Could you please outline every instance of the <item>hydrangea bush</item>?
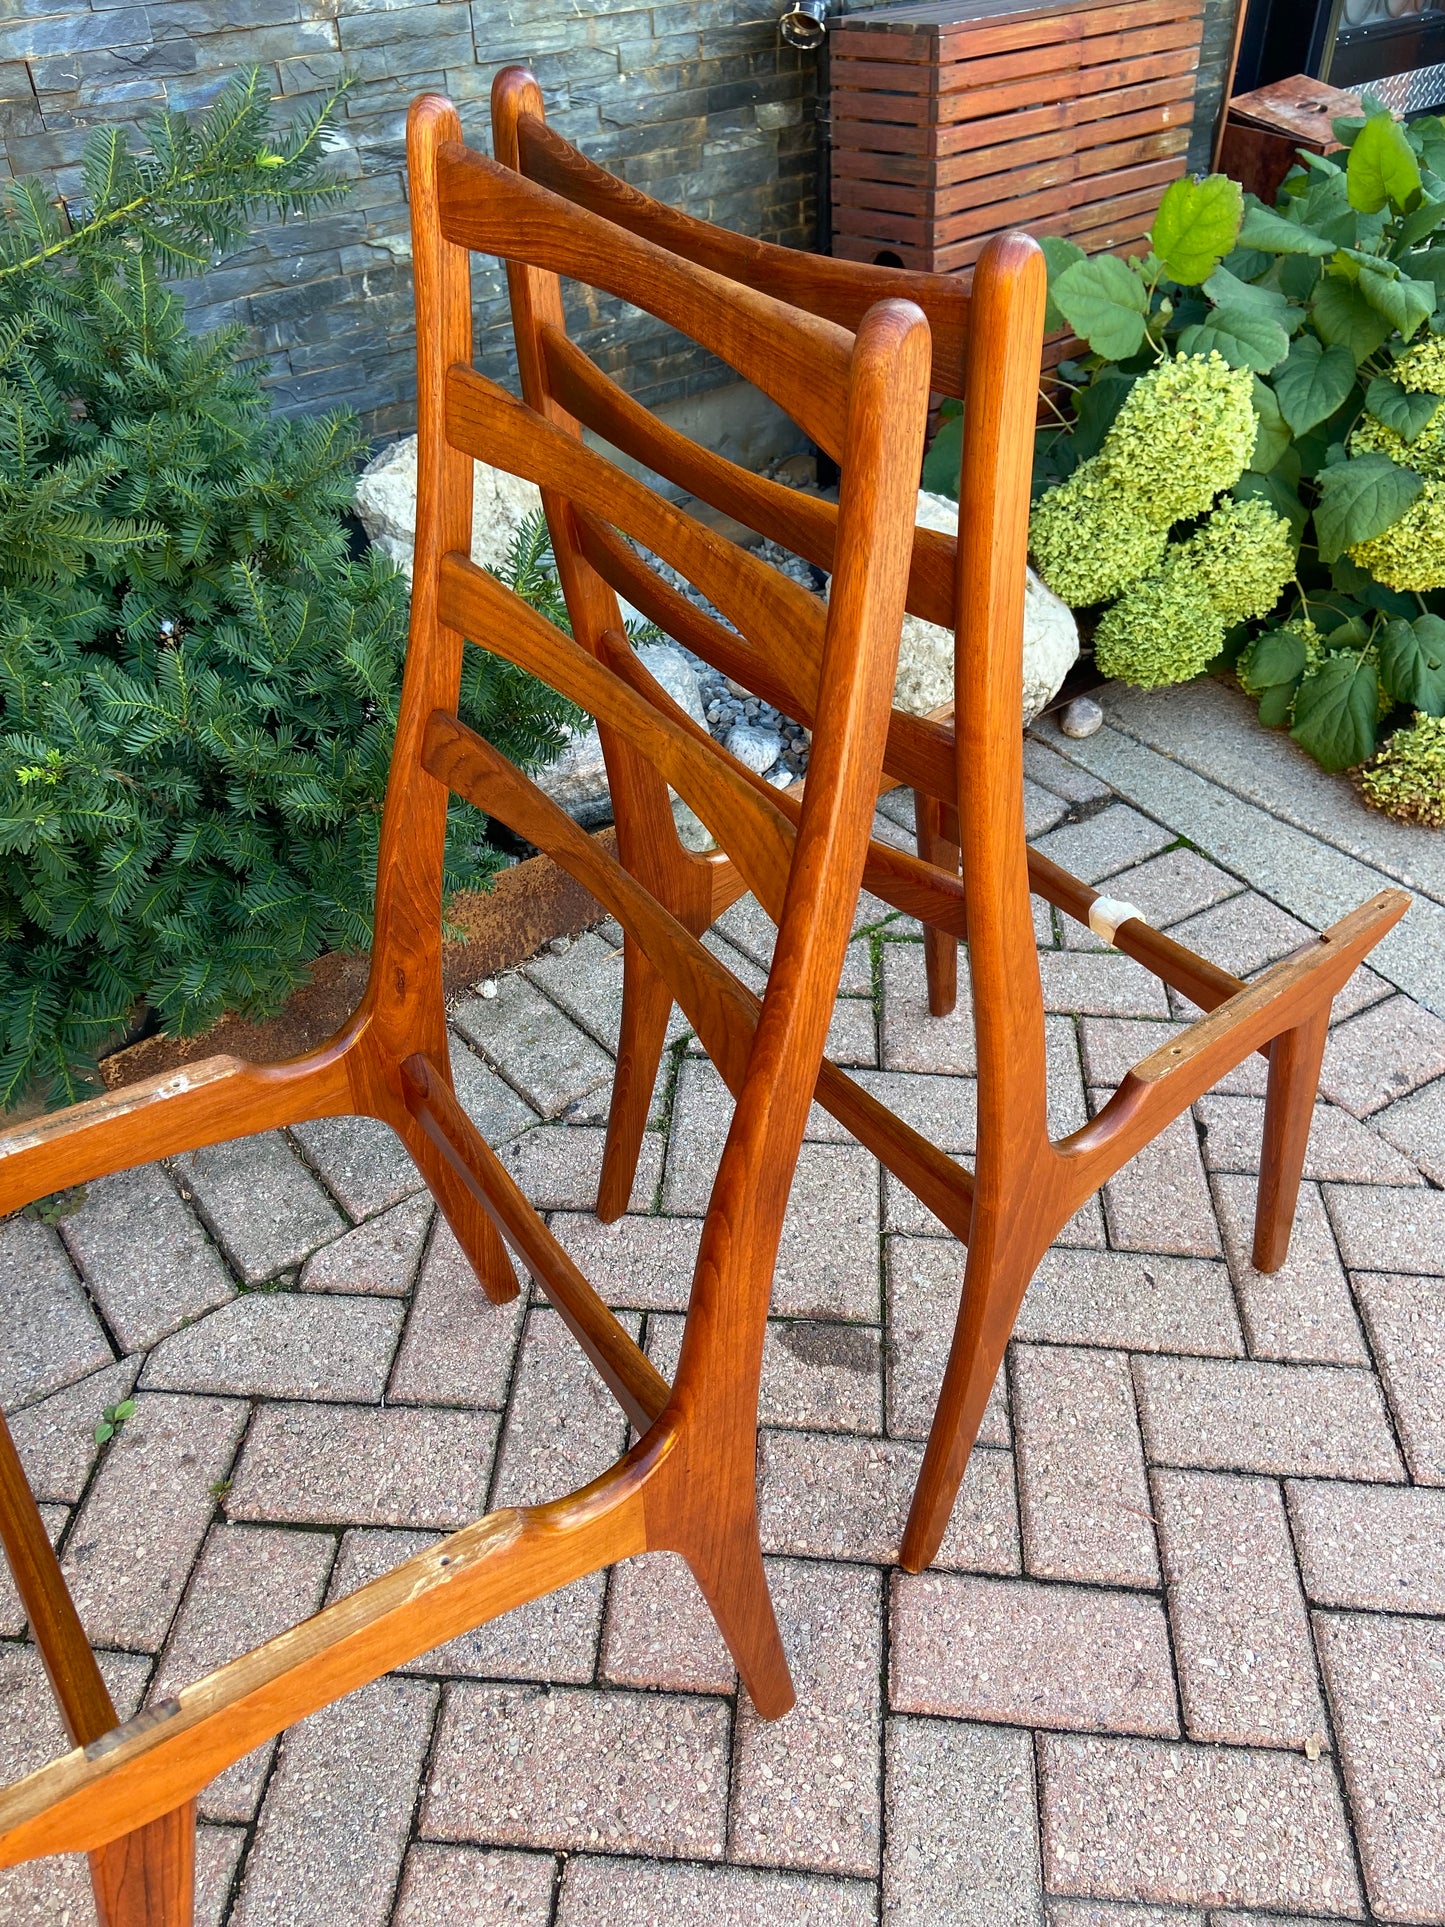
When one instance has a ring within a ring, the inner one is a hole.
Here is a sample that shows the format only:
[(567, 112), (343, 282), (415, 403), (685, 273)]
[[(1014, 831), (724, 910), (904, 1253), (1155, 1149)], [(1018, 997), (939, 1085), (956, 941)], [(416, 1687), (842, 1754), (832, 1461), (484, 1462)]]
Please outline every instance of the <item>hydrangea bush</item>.
[[(1143, 258), (1086, 257), (1068, 241), (1047, 238), (1050, 329), (1072, 327), (1090, 353), (1062, 366), (1037, 443), (1031, 545), (1038, 572), (1072, 606), (1096, 611), (1095, 656), (1105, 672), (1144, 687), (1183, 681), (1212, 665), (1232, 667), (1271, 727), (1285, 727), (1327, 769), (1363, 766), (1393, 725), (1403, 746), (1382, 756), (1361, 786), (1369, 801), (1424, 822), (1445, 820), (1445, 772), (1435, 723), (1445, 712), (1445, 122), (1429, 117), (1405, 127), (1368, 99), (1364, 116), (1334, 124), (1347, 151), (1336, 159), (1304, 154), (1271, 209), (1221, 175), (1175, 181), (1165, 194)], [(1418, 785), (1434, 786), (1434, 805), (1418, 801)]]

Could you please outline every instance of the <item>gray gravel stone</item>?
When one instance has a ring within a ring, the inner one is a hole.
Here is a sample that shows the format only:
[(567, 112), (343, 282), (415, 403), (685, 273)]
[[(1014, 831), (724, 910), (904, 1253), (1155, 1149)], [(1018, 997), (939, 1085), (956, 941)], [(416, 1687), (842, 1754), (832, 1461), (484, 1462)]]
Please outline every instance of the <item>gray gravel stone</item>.
[(161, 1647), (216, 1507), (215, 1487), (227, 1474), (246, 1423), (247, 1406), (238, 1400), (140, 1393), (135, 1413), (111, 1442), (67, 1542), (61, 1568), (91, 1642), (152, 1653)]
[(440, 1921), (466, 1922), (468, 1927), (550, 1927), (556, 1871), (553, 1858), (549, 1855), (433, 1845), (421, 1841), (409, 1849), (392, 1927), (434, 1927)]
[(483, 1515), (498, 1424), (493, 1413), (397, 1407), (382, 1409), (299, 1403), (267, 1405), (257, 1411), (226, 1505), (231, 1517), (320, 1525), (344, 1524), (457, 1527)]
[(1402, 1613), (1411, 1611), (1445, 1616), (1445, 1492), (1417, 1487), (1386, 1489), (1323, 1481), (1289, 1481), (1286, 1487), (1291, 1523), (1306, 1595), (1318, 1605)]
[(244, 1282), (255, 1285), (301, 1263), (312, 1251), (348, 1228), (344, 1219), (280, 1133), (273, 1131), (257, 1137), (238, 1139), (212, 1146), (177, 1159), (174, 1164), (184, 1192), (193, 1195), (201, 1214)]
[(471, 998), (460, 1001), (452, 1012), (452, 1024), (485, 1056), (533, 1109), (551, 1118), (577, 1098), (591, 1092), (610, 1077), (613, 1064), (602, 1049), (521, 975), (504, 975), (497, 980), (498, 995), (491, 999)]
[(1287, 1260), (1276, 1273), (1260, 1273), (1251, 1262), (1257, 1186), (1248, 1177), (1215, 1177), (1212, 1186), (1219, 1221), (1252, 1355), (1290, 1361), (1368, 1365), (1369, 1360), (1349, 1289), (1316, 1185), (1301, 1186)]
[(1148, 1486), (1127, 1359), (1121, 1353), (1015, 1345), (1009, 1357), (1025, 1568), (1036, 1576), (1120, 1586), (1154, 1587), (1160, 1578)]
[[(896, 1563), (902, 1532), (922, 1456), (922, 1448), (907, 1442), (767, 1429), (760, 1436), (758, 1501), (762, 1541), (765, 1552), (886, 1564)], [(1019, 1571), (1019, 1536), (1011, 1454), (979, 1447), (974, 1449), (935, 1566), (1007, 1573)]]
[(60, 1222), (61, 1236), (118, 1342), (128, 1352), (145, 1349), (190, 1319), (233, 1298), (236, 1289), (218, 1253), (162, 1169), (154, 1163), (91, 1182), (79, 1210)]
[(883, 1646), (882, 1574), (862, 1567), (820, 1568), (810, 1563), (773, 1560), (768, 1565), (769, 1586), (799, 1701), (786, 1721), (763, 1722), (744, 1698), (738, 1710), (728, 1855), (738, 1861), (865, 1876), (877, 1874), (880, 1848), (880, 1808), (877, 1767), (882, 1715), (880, 1678)]
[(731, 1719), (726, 1703), (691, 1696), (645, 1695), (610, 1690), (464, 1685), (447, 1689), (422, 1814), (422, 1832), (430, 1838), (553, 1847), (568, 1851), (592, 1849), (703, 1859), (722, 1857)]
[(704, 1598), (681, 1556), (668, 1553), (652, 1553), (618, 1563), (612, 1570), (598, 1676), (612, 1684), (718, 1694), (731, 1693), (737, 1681), (733, 1662)]
[(299, 1282), (302, 1291), (356, 1293), (401, 1297), (410, 1292), (434, 1211), (429, 1192), (404, 1201), (317, 1250), (305, 1263)]
[(1016, 1337), (1065, 1344), (1095, 1344), (1139, 1351), (1239, 1357), (1245, 1348), (1225, 1266), (1197, 1259), (1099, 1251), (1054, 1249), (1046, 1253), (1026, 1293), (1015, 1330)]
[(582, 1855), (569, 1858), (563, 1878), (557, 1927), (690, 1927), (819, 1927), (873, 1927), (875, 1916), (873, 1887), (860, 1882), (738, 1867), (612, 1859)]
[(1403, 1475), (1377, 1381), (1371, 1373), (1323, 1367), (1137, 1357), (1134, 1371), (1147, 1454), (1152, 1462), (1204, 1468), (1403, 1482)]
[(935, 1572), (895, 1575), (890, 1610), (890, 1704), (895, 1711), (980, 1719), (1034, 1727), (1172, 1735), (1179, 1730), (1168, 1629), (1161, 1603), (1148, 1595)]
[(527, 1301), (525, 1291), (503, 1306), (492, 1304), (447, 1223), (439, 1218), (416, 1288), (389, 1389), (389, 1397), (404, 1404), (479, 1406), (502, 1409)]
[(105, 1409), (125, 1401), (134, 1386), (141, 1361), (138, 1357), (120, 1361), (10, 1416), (8, 1424), (28, 1482), (36, 1498), (75, 1503), (81, 1498), (100, 1447), (93, 1434)]
[(1193, 1739), (1231, 1744), (1301, 1747), (1312, 1738), (1325, 1745), (1325, 1722), (1306, 1616), (1279, 1487), (1274, 1481), (1215, 1474), (1156, 1470), (1153, 1484), (1187, 1730)]

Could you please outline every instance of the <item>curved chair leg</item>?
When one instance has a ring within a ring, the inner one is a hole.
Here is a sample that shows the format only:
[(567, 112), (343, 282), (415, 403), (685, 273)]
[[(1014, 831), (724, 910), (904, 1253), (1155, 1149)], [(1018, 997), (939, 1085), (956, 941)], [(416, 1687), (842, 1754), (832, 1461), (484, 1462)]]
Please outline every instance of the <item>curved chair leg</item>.
[(684, 1554), (726, 1643), (757, 1712), (766, 1720), (778, 1719), (792, 1709), (796, 1698), (763, 1567), (756, 1512), (725, 1538), (722, 1551), (706, 1558), (688, 1552)]
[(603, 1222), (615, 1222), (627, 1209), (666, 1039), (673, 998), (665, 981), (630, 936), (624, 941), (624, 986), (617, 1066), (609, 1112), (596, 1214)]
[(922, 1571), (937, 1556), (1022, 1300), (1037, 1263), (1034, 1247), (1006, 1237), (1010, 1209), (997, 1208), (993, 1227), (979, 1221), (982, 1214), (975, 1209), (974, 1236), (968, 1249), (962, 1303), (904, 1536), (899, 1563), (910, 1572)]
[(516, 1299), (520, 1287), (505, 1243), (494, 1224), (455, 1170), (445, 1153), (409, 1112), (385, 1119), (398, 1134), (429, 1187), (489, 1300), (498, 1306)]
[[(958, 940), (949, 933), (926, 925), (924, 931), (924, 954), (930, 1013), (938, 1018), (951, 1014), (957, 1003), (958, 961)], [(937, 799), (915, 790), (916, 847), (920, 859), (957, 874), (960, 858), (959, 847), (945, 836), (943, 828), (944, 807)]]
[(1287, 1257), (1330, 1016), (1329, 1004), (1306, 1022), (1278, 1036), (1271, 1046), (1261, 1168), (1258, 1188), (1252, 1261), (1256, 1269), (1266, 1273), (1280, 1269)]

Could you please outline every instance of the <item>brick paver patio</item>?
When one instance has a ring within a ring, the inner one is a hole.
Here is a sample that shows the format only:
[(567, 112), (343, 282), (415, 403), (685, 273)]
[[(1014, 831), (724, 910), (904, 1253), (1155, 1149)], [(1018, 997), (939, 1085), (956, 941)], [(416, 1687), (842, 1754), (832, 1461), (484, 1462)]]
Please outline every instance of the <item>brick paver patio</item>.
[[(227, 1771), (201, 1798), (202, 1927), (544, 1927), (865, 1927), (1237, 1927), (1318, 1919), (1445, 1922), (1445, 1027), (1420, 944), (1354, 979), (1339, 1002), (1290, 1264), (1265, 1278), (1247, 1260), (1265, 1066), (1248, 1063), (1082, 1210), (1034, 1283), (937, 1569), (911, 1579), (892, 1564), (958, 1296), (961, 1252), (937, 1223), (820, 1113), (801, 1160), (764, 1359), (761, 1526), (800, 1704), (779, 1726), (755, 1719), (684, 1567), (656, 1555), (513, 1614), (368, 1687)], [(52, 1211), (0, 1223), (0, 1397), (121, 1713), (206, 1671), (495, 1504), (550, 1497), (599, 1471), (624, 1445), (624, 1422), (544, 1303), (489, 1307), (394, 1141), (370, 1123), (342, 1120), (233, 1144), (95, 1184)], [(628, 1219), (604, 1228), (591, 1216), (622, 974), (607, 926), (457, 1005), (453, 1053), (463, 1101), (665, 1372), (674, 1362), (691, 1261), (730, 1100), (678, 1026)], [(1030, 830), (1043, 849), (1234, 967), (1256, 971), (1299, 942), (1309, 925), (1286, 860), (1268, 897), (1233, 874), (1205, 817), (1184, 820), (1168, 802), (1178, 771), (1143, 731), (1030, 749)], [(917, 928), (865, 902), (838, 1006), (833, 1053), (953, 1152), (972, 1148), (970, 1023), (927, 1017)], [(1039, 911), (1056, 1126), (1071, 1129), (1180, 1015), (1145, 972)], [(0, 1578), (0, 1773), (13, 1778), (62, 1745), (9, 1582)], [(0, 1875), (6, 1927), (94, 1921), (82, 1864), (50, 1862)], [(710, 940), (745, 977), (767, 962), (769, 925), (744, 902)], [(1264, 854), (1289, 831), (1240, 782), (1217, 791), (1220, 822), (1253, 808)], [(92, 1438), (102, 1409), (133, 1393), (137, 1412), (104, 1450)], [(1126, 801), (1088, 773), (1112, 752)], [(1261, 875), (1245, 836), (1236, 866)]]

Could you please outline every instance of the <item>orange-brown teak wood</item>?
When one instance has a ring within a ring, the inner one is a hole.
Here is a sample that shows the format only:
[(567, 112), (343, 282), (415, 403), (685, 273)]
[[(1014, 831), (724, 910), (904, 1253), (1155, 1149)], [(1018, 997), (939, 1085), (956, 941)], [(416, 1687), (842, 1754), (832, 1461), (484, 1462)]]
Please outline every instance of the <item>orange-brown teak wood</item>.
[[(853, 918), (887, 738), (928, 394), (930, 329), (916, 305), (884, 296), (845, 328), (734, 284), (619, 230), (465, 147), (450, 103), (423, 96), (408, 123), (419, 375), (419, 506), (410, 638), (382, 835), (372, 968), (362, 1006), (329, 1045), (270, 1068), (223, 1056), (0, 1135), (0, 1212), (114, 1170), (247, 1133), (351, 1111), (383, 1120), (402, 1137), (494, 1302), (517, 1295), (508, 1245), (550, 1298), (632, 1423), (638, 1442), (590, 1486), (546, 1505), (493, 1512), (266, 1645), (119, 1725), (6, 1429), (0, 1421), (0, 1534), (75, 1749), (0, 1794), (0, 1865), (66, 1851), (88, 1850), (104, 1927), (190, 1927), (196, 1794), (228, 1765), (294, 1721), (473, 1626), (620, 1559), (662, 1548), (682, 1554), (700, 1584), (759, 1712), (777, 1717), (794, 1697), (765, 1582), (754, 1506), (757, 1392), (775, 1253)], [(627, 931), (629, 967), (679, 1001), (738, 1100), (704, 1223), (679, 1365), (669, 1388), (526, 1201), (456, 1100), (448, 1062), (441, 976), (442, 859), (449, 793), (466, 795), (552, 855), (600, 899)], [(511, 265), (525, 383), (537, 393), (539, 334), (560, 325), (559, 272), (646, 306), (766, 389), (844, 462), (829, 610), (581, 445), (564, 409), (532, 410), (471, 371), (470, 249), (502, 255)], [(629, 822), (666, 805), (669, 784), (690, 802), (780, 925), (776, 954), (761, 1003), (696, 941), (712, 896), (667, 908), (654, 892), (673, 872), (618, 865), (456, 715), (465, 636), (528, 666), (599, 716)], [(758, 657), (782, 665), (801, 647), (813, 677), (813, 775), (802, 808), (780, 801), (685, 720), (631, 655), (611, 589), (575, 556), (584, 525), (612, 543), (624, 529), (737, 614)], [(572, 640), (470, 562), (472, 457), (480, 452), (542, 482), (578, 626)], [(1002, 280), (1038, 287), (1038, 262), (1028, 247), (999, 261)]]
[[(1026, 846), (1022, 786), (1022, 646), (1028, 510), (1043, 310), (1042, 261), (1023, 235), (996, 236), (979, 259), (969, 294), (951, 277), (815, 257), (731, 234), (655, 202), (600, 169), (546, 126), (536, 80), (514, 67), (493, 83), (497, 155), (558, 194), (749, 289), (762, 289), (847, 328), (884, 296), (914, 300), (932, 324), (932, 388), (966, 403), (958, 539), (916, 530), (907, 609), (956, 633), (953, 720), (893, 713), (883, 760), (889, 780), (915, 788), (918, 861), (874, 842), (864, 872), (868, 890), (925, 923), (930, 1009), (942, 1016), (955, 1004), (957, 941), (966, 936), (977, 1048), (978, 1112), (975, 1170), (969, 1174), (825, 1061), (817, 1096), (968, 1248), (961, 1308), (903, 1544), (902, 1564), (920, 1571), (938, 1549), (1026, 1288), (1043, 1253), (1088, 1196), (1225, 1074), (1256, 1050), (1270, 1059), (1253, 1258), (1259, 1270), (1278, 1270), (1287, 1254), (1332, 998), (1410, 903), (1404, 892), (1387, 889), (1249, 984), (1132, 917), (1114, 930), (1113, 944), (1207, 1013), (1133, 1068), (1087, 1126), (1056, 1143), (1047, 1129), (1044, 1008), (1029, 898), (1035, 894), (1084, 924), (1099, 894)], [(837, 510), (684, 445), (586, 364), (565, 336), (557, 310), (533, 311), (513, 281), (518, 336), (536, 343), (523, 368), (529, 401), (559, 420), (567, 415), (753, 529), (778, 537), (824, 570), (841, 554)], [(552, 524), (566, 583), (575, 621), (587, 623), (588, 564), (675, 637), (795, 719), (811, 724), (821, 693), (811, 657), (800, 647), (782, 670), (679, 597), (657, 594), (634, 556), (590, 515)], [(625, 1210), (671, 1003), (666, 987), (629, 945), (620, 1055), (597, 1211), (610, 1219)], [(614, 785), (620, 856), (695, 930), (750, 886), (741, 866), (701, 863), (678, 845), (669, 814), (622, 781)]]

